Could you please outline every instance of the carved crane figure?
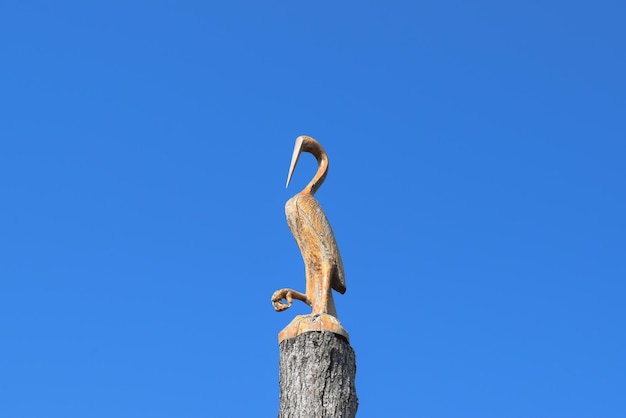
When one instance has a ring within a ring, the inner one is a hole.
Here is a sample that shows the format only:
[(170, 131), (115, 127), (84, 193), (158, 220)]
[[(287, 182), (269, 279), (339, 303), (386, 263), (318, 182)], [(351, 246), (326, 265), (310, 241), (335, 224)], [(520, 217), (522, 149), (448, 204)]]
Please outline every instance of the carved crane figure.
[[(273, 295), (271, 300), (276, 311), (283, 311), (290, 307), (293, 299), (301, 300), (312, 307), (312, 315), (327, 314), (337, 317), (331, 288), (343, 294), (346, 290), (345, 278), (341, 256), (330, 224), (318, 201), (314, 197), (315, 192), (319, 189), (326, 177), (328, 170), (328, 157), (320, 143), (308, 136), (301, 136), (296, 139), (286, 186), (287, 188), (302, 151), (313, 154), (318, 164), (318, 169), (314, 177), (303, 190), (288, 200), (285, 209), (288, 225), (299, 247), (305, 264), (306, 280), (306, 294), (288, 288), (277, 290)], [(287, 303), (283, 303), (284, 298)]]

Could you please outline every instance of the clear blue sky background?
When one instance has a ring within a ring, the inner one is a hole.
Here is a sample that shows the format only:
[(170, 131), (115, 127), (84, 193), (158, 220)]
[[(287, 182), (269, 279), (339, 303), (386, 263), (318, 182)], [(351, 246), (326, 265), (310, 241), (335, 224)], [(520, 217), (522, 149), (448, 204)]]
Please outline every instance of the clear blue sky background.
[(344, 260), (348, 291), (335, 302), (358, 358), (359, 417), (591, 417), (626, 417), (626, 190), (626, 24), (626, 7), (622, 1), (406, 1), (402, 2), (5, 1), (0, 4), (0, 336), (0, 416), (8, 418), (121, 418), (272, 417), (278, 410), (278, 333), (294, 316), (308, 311), (301, 303), (284, 313), (274, 313), (269, 300), (273, 290), (287, 286), (304, 291), (303, 261), (284, 219), (284, 202), (304, 186), (316, 170), (313, 157), (304, 156), (288, 191), (284, 186), (295, 137), (304, 134), (316, 137), (330, 154), (330, 175), (317, 195), (333, 225)]

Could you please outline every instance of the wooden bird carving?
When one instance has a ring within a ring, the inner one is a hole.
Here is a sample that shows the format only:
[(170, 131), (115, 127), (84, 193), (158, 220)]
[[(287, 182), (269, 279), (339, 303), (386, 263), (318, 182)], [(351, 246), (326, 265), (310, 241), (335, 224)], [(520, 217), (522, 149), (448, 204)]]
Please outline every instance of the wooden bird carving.
[(288, 186), (297, 163), (302, 152), (308, 152), (314, 155), (318, 163), (318, 169), (314, 177), (303, 190), (288, 200), (285, 209), (288, 225), (300, 249), (305, 266), (306, 278), (306, 294), (288, 288), (277, 290), (273, 295), (271, 300), (276, 311), (283, 311), (290, 307), (293, 299), (301, 300), (312, 307), (312, 314), (328, 314), (337, 317), (331, 288), (343, 294), (346, 290), (345, 279), (342, 260), (330, 223), (314, 195), (324, 181), (328, 171), (328, 157), (320, 143), (308, 136), (301, 136), (296, 139), (287, 181)]

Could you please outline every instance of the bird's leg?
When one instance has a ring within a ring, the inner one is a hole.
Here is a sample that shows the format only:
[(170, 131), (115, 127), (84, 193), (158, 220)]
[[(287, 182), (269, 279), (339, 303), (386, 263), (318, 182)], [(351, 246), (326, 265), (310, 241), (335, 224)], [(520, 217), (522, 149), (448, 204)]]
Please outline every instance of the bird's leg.
[[(311, 303), (305, 294), (296, 291), (288, 288), (284, 288), (278, 290), (274, 292), (271, 299), (274, 309), (278, 312), (288, 309), (292, 304), (293, 299), (301, 300), (308, 305), (311, 306)], [(285, 299), (287, 303), (286, 304), (281, 301)]]
[(331, 271), (327, 272), (323, 272), (321, 279), (316, 280), (314, 285), (315, 293), (314, 302), (312, 306), (312, 314), (328, 314), (337, 317), (336, 309), (334, 303), (331, 286)]

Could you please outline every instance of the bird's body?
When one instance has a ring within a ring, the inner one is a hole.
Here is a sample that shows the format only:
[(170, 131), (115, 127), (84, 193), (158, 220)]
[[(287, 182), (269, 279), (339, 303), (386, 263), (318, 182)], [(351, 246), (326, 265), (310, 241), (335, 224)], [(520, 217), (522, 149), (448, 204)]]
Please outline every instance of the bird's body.
[[(312, 314), (321, 314), (326, 313), (336, 316), (331, 288), (343, 294), (346, 290), (346, 286), (342, 259), (330, 224), (319, 202), (315, 199), (314, 194), (321, 185), (326, 176), (328, 168), (328, 159), (325, 152), (319, 143), (310, 137), (298, 137), (289, 176), (290, 178), (301, 151), (306, 151), (312, 153), (318, 161), (318, 170), (312, 181), (300, 192), (287, 201), (285, 208), (288, 225), (300, 249), (305, 266), (306, 274), (306, 294), (287, 289), (282, 289), (275, 292), (272, 301), (276, 310), (284, 310), (290, 306), (292, 298), (300, 299), (312, 307)], [(282, 297), (288, 301), (287, 306), (281, 302)]]
[(346, 290), (342, 259), (330, 224), (318, 201), (310, 193), (299, 193), (286, 202), (285, 209), (288, 225), (300, 249), (305, 266), (306, 282), (306, 298), (312, 302), (313, 313), (328, 313), (336, 317), (331, 288), (343, 294)]

